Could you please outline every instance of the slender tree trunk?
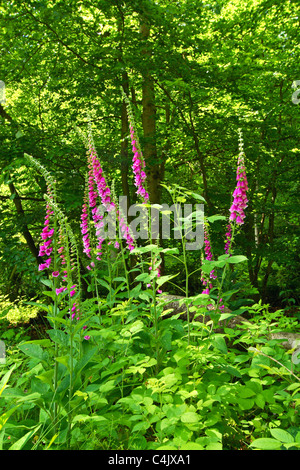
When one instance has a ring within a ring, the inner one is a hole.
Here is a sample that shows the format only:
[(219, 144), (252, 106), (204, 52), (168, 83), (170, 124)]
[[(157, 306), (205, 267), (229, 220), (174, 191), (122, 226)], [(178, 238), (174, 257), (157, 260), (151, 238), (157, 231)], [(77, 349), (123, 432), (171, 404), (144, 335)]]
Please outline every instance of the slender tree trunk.
[[(127, 137), (129, 134), (129, 129), (127, 112), (125, 99), (122, 103), (121, 114), (121, 176), (123, 195), (127, 197), (128, 207), (130, 206), (130, 193), (128, 179), (129, 162), (128, 147), (128, 142)], [(123, 57), (124, 29), (125, 25), (123, 8), (120, 4), (116, 4), (120, 15), (118, 19), (118, 31), (120, 34), (119, 51), (118, 62), (122, 65), (123, 69), (121, 80), (121, 84), (122, 88), (127, 96), (129, 92), (129, 81), (128, 74), (125, 68), (125, 65)]]
[(155, 93), (154, 81), (151, 74), (149, 57), (151, 57), (151, 47), (149, 42), (150, 32), (150, 24), (146, 16), (142, 15), (140, 22), (140, 32), (144, 47), (142, 52), (145, 60), (143, 69), (142, 100), (143, 114), (142, 119), (144, 138), (143, 146), (144, 148), (144, 156), (146, 164), (147, 178), (150, 201), (152, 203), (160, 203), (161, 193), (160, 183), (162, 179), (162, 170), (157, 158), (156, 133), (156, 116)]
[(204, 155), (200, 148), (199, 140), (198, 135), (195, 128), (193, 116), (193, 102), (192, 97), (190, 91), (189, 94), (189, 99), (190, 105), (189, 109), (190, 125), (191, 130), (197, 155), (199, 160), (202, 177), (203, 185), (203, 196), (206, 202), (209, 209), (212, 209), (213, 205), (210, 200), (208, 192), (208, 185), (206, 169), (204, 159)]
[(38, 264), (42, 262), (42, 258), (38, 256), (39, 250), (38, 252), (38, 247), (36, 246), (32, 236), (25, 222), (21, 220), (26, 216), (23, 209), (21, 200), (17, 191), (13, 183), (11, 181), (8, 185), (12, 196), (13, 196), (13, 200), (18, 216), (21, 221), (21, 230), (24, 237), (27, 243), (27, 245), (29, 249), (35, 258)]
[[(124, 99), (122, 103), (121, 118), (121, 171), (122, 185), (123, 195), (127, 197), (128, 207), (131, 205), (130, 198), (130, 192), (128, 179), (129, 165), (128, 143), (127, 138), (129, 134), (129, 129), (127, 112), (126, 105)], [(128, 97), (129, 87), (129, 83), (128, 76), (127, 72), (123, 72), (122, 77), (122, 86), (125, 93)]]

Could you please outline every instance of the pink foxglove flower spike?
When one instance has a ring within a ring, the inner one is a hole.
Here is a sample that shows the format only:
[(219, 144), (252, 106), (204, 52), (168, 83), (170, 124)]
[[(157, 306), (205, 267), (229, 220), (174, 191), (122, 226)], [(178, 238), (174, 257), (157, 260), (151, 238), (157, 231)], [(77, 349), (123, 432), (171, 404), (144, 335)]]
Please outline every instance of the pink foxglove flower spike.
[(239, 143), (239, 153), (237, 171), (236, 176), (237, 184), (235, 189), (233, 193), (233, 202), (230, 208), (230, 213), (229, 221), (235, 221), (237, 225), (241, 225), (244, 223), (245, 215), (244, 210), (247, 206), (248, 201), (246, 193), (248, 189), (248, 185), (245, 166), (244, 157), (243, 144), (241, 131), (239, 129), (239, 136), (240, 134)]

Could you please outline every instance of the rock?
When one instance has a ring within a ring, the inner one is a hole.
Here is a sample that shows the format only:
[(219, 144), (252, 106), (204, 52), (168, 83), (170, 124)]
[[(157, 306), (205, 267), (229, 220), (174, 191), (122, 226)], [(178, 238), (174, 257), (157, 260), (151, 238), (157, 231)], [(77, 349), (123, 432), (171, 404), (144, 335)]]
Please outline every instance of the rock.
[[(182, 319), (187, 320), (187, 307), (183, 301), (186, 297), (180, 296), (163, 294), (159, 297), (163, 304), (164, 311), (171, 309), (173, 311), (166, 314), (165, 318), (169, 318), (174, 315), (180, 313)], [(274, 332), (269, 335), (270, 339), (283, 339), (286, 340), (280, 344), (286, 349), (300, 349), (300, 334), (296, 333), (282, 332)], [(252, 322), (240, 315), (234, 315), (233, 317), (220, 321), (214, 332), (219, 333), (224, 332), (224, 326), (234, 329), (237, 325), (241, 325), (247, 323), (251, 325)], [(195, 316), (195, 312), (190, 312), (190, 320), (193, 320), (207, 323), (210, 319), (209, 312), (214, 310), (213, 306), (207, 306), (207, 314)], [(231, 313), (230, 310), (225, 308), (223, 313)], [(193, 307), (191, 303), (189, 307)]]
[(283, 332), (276, 332), (270, 334), (270, 338), (273, 339), (282, 339), (286, 340), (280, 344), (286, 349), (292, 349), (296, 348), (299, 349), (300, 347), (300, 334), (295, 333)]

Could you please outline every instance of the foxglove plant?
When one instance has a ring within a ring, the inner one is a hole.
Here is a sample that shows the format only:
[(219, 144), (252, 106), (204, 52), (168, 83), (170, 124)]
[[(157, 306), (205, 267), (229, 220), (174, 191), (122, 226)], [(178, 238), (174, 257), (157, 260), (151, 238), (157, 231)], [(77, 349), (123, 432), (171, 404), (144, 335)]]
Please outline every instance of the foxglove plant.
[[(46, 205), (46, 215), (44, 223), (44, 227), (41, 233), (41, 237), (43, 241), (43, 245), (40, 245), (39, 254), (40, 257), (48, 257), (45, 262), (40, 264), (38, 268), (40, 272), (49, 268), (52, 263), (52, 259), (53, 245), (53, 238), (55, 230), (53, 227), (51, 229), (51, 223), (53, 223), (53, 215), (54, 213), (48, 202)], [(49, 200), (54, 201), (56, 200), (55, 182), (51, 176), (36, 160), (29, 156), (26, 158), (39, 169), (42, 173), (45, 178), (46, 182), (47, 189), (47, 193)]]
[[(88, 183), (88, 201), (92, 214), (92, 218), (95, 225), (97, 241), (98, 243), (96, 248), (97, 252), (96, 259), (101, 260), (102, 252), (102, 246), (105, 239), (101, 237), (101, 229), (104, 225), (103, 216), (100, 212), (97, 206), (97, 199), (100, 198), (102, 204), (107, 212), (115, 210), (118, 216), (119, 223), (122, 236), (126, 241), (127, 247), (131, 252), (134, 248), (134, 240), (124, 219), (120, 214), (115, 202), (112, 200), (111, 191), (106, 182), (102, 167), (96, 152), (91, 130), (91, 126), (89, 126), (88, 143), (88, 166), (89, 170)], [(83, 221), (81, 226), (84, 245), (87, 250), (89, 249), (89, 241), (87, 218), (87, 206), (85, 206), (83, 210)], [(118, 242), (116, 242), (114, 247), (118, 248)]]
[(225, 241), (225, 253), (231, 256), (230, 252), (233, 240), (234, 230), (235, 232), (235, 226), (239, 226), (244, 223), (245, 215), (245, 210), (247, 206), (248, 201), (247, 196), (248, 185), (245, 166), (243, 144), (243, 140), (242, 133), (241, 129), (238, 130), (239, 136), (239, 152), (237, 169), (236, 174), (237, 185), (233, 193), (233, 201), (230, 210), (229, 222), (226, 228)]
[[(146, 165), (144, 160), (139, 141), (138, 134), (136, 128), (134, 116), (129, 99), (121, 88), (122, 95), (126, 103), (129, 123), (130, 136), (133, 154), (133, 163), (132, 168), (134, 176), (134, 183), (137, 189), (136, 194), (141, 197), (143, 205), (149, 203), (149, 195), (146, 189), (146, 174), (145, 169)], [(161, 277), (161, 271), (159, 266), (161, 265), (161, 259), (159, 265), (157, 269), (157, 278)], [(152, 261), (153, 267), (157, 262), (157, 258)], [(162, 293), (161, 289), (157, 289), (157, 293), (161, 294)], [(150, 266), (150, 271), (153, 268)]]
[[(237, 184), (233, 194), (233, 202), (230, 208), (230, 213), (229, 222), (226, 227), (225, 244), (224, 250), (227, 255), (231, 256), (231, 249), (235, 225), (239, 226), (244, 223), (245, 215), (244, 211), (247, 206), (248, 201), (246, 193), (248, 189), (248, 185), (244, 160), (243, 141), (241, 130), (239, 128), (239, 155), (236, 176)], [(204, 230), (205, 260), (212, 260), (212, 256), (210, 242), (208, 238), (207, 230)], [(212, 283), (202, 277), (202, 282), (206, 288), (201, 292), (208, 295), (213, 286)], [(222, 312), (224, 309), (224, 305), (222, 302), (222, 298), (218, 297), (217, 306)], [(210, 273), (210, 279), (217, 279), (213, 269)], [(221, 292), (225, 273), (223, 272), (221, 283), (219, 287), (219, 292)]]
[(136, 129), (135, 121), (130, 102), (127, 96), (121, 87), (122, 96), (125, 102), (126, 102), (128, 118), (129, 122), (130, 136), (133, 154), (133, 163), (132, 168), (134, 175), (134, 183), (137, 189), (136, 194), (141, 197), (143, 203), (147, 203), (149, 200), (149, 195), (146, 189), (146, 180), (145, 163), (141, 149), (138, 136)]
[[(53, 277), (60, 278), (62, 283), (61, 287), (56, 288), (56, 296), (68, 290), (70, 299), (75, 295), (76, 291), (80, 292), (81, 280), (79, 262), (79, 255), (74, 234), (65, 216), (59, 208), (56, 203), (51, 200), (46, 194), (45, 198), (53, 211), (59, 224), (59, 242), (60, 246), (56, 251), (60, 253), (61, 265), (67, 267), (64, 271), (62, 267), (63, 275), (60, 276), (59, 270), (52, 273)], [(74, 284), (73, 280), (75, 272), (78, 280), (78, 284)]]
[[(47, 188), (47, 193), (45, 194), (46, 206), (46, 215), (43, 229), (41, 235), (43, 243), (40, 247), (39, 256), (48, 256), (45, 262), (40, 264), (38, 269), (41, 271), (52, 267), (52, 277), (54, 281), (53, 288), (56, 296), (69, 289), (69, 296), (72, 297), (75, 293), (75, 285), (69, 287), (72, 283), (67, 286), (63, 284), (61, 287), (57, 287), (57, 283), (61, 278), (63, 282), (67, 283), (72, 270), (77, 268), (79, 283), (79, 291), (80, 289), (80, 277), (78, 252), (76, 246), (75, 238), (70, 228), (66, 229), (66, 218), (58, 208), (56, 202), (56, 195), (55, 182), (50, 174), (39, 162), (29, 155), (25, 154), (25, 156), (30, 163), (37, 168), (40, 173), (44, 176)], [(62, 266), (67, 264), (66, 257), (70, 254), (65, 252), (65, 241), (67, 236), (71, 237), (71, 250), (76, 259), (72, 258), (71, 262), (73, 266), (69, 269), (64, 271), (64, 275), (62, 277), (59, 270), (59, 257), (62, 271)], [(55, 305), (54, 312), (57, 308), (57, 300), (55, 299)], [(58, 240), (56, 232), (58, 230)], [(70, 235), (66, 235), (67, 230)], [(50, 226), (52, 222), (53, 227)]]
[(226, 237), (224, 250), (226, 254), (230, 254), (230, 250), (232, 237), (232, 228), (230, 223), (229, 223), (226, 228), (227, 230), (225, 237)]
[(146, 175), (145, 170), (145, 161), (144, 161), (138, 140), (138, 136), (133, 126), (133, 119), (130, 123), (130, 133), (132, 149), (134, 155), (133, 159), (133, 163), (132, 167), (134, 175), (134, 182), (137, 189), (136, 193), (141, 197), (143, 202), (146, 203), (149, 201), (149, 195), (145, 188)]
[(235, 221), (236, 225), (241, 225), (244, 223), (245, 215), (244, 210), (247, 206), (248, 201), (246, 193), (248, 189), (248, 184), (247, 179), (244, 159), (243, 142), (241, 130), (239, 128), (239, 153), (237, 170), (236, 175), (237, 184), (235, 189), (233, 193), (233, 202), (230, 208), (230, 213), (229, 221)]
[(91, 252), (89, 236), (88, 229), (88, 209), (87, 204), (85, 201), (82, 207), (82, 212), (81, 219), (82, 221), (80, 225), (81, 227), (81, 231), (83, 238), (84, 252), (90, 259), (91, 257)]
[[(44, 176), (47, 187), (47, 192), (44, 197), (46, 201), (46, 214), (44, 226), (41, 235), (43, 243), (40, 247), (39, 255), (48, 257), (45, 262), (39, 265), (39, 271), (51, 268), (52, 272), (51, 280), (53, 304), (53, 313), (51, 317), (54, 331), (58, 329), (60, 324), (58, 316), (59, 296), (63, 291), (68, 291), (69, 295), (70, 327), (69, 333), (70, 339), (70, 376), (72, 378), (73, 364), (73, 332), (71, 311), (72, 305), (72, 298), (75, 293), (75, 284), (71, 286), (72, 269), (77, 268), (79, 280), (79, 264), (78, 251), (75, 259), (70, 262), (70, 257), (74, 255), (76, 251), (75, 246), (75, 239), (66, 222), (66, 218), (58, 208), (56, 202), (55, 182), (48, 171), (37, 161), (30, 156), (25, 154), (26, 159)], [(54, 363), (53, 386), (56, 393), (59, 381), (58, 372), (58, 364), (56, 360)], [(57, 423), (58, 409), (57, 402), (54, 402), (53, 417), (54, 429), (56, 429)], [(59, 357), (59, 344), (55, 341), (54, 348), (54, 357)], [(71, 397), (73, 384), (70, 377), (69, 398)], [(71, 239), (71, 256), (69, 251), (68, 237)], [(60, 280), (64, 284), (60, 287), (57, 286)], [(68, 268), (63, 271), (63, 264)], [(62, 263), (59, 267), (59, 259)], [(62, 270), (64, 275), (62, 277)], [(80, 289), (80, 279), (79, 284)]]
[[(207, 226), (205, 226), (204, 229), (204, 246), (205, 260), (212, 261), (213, 257), (209, 235)], [(209, 275), (209, 279), (204, 278), (206, 277), (202, 277), (201, 280), (203, 285), (206, 286), (204, 290), (203, 289), (202, 294), (209, 294), (210, 290), (213, 286), (211, 279), (216, 279), (217, 277), (214, 270), (212, 270)]]

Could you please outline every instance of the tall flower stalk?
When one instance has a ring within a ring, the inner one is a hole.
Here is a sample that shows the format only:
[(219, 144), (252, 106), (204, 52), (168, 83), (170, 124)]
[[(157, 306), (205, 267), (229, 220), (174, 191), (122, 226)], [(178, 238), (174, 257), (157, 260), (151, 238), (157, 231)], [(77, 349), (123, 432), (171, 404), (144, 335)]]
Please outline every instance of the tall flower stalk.
[(121, 92), (127, 108), (128, 121), (129, 121), (130, 136), (133, 154), (133, 163), (132, 168), (134, 175), (134, 183), (137, 189), (136, 193), (141, 199), (143, 203), (147, 203), (149, 200), (149, 195), (147, 191), (146, 184), (146, 174), (145, 169), (146, 165), (143, 157), (137, 131), (133, 112), (131, 106), (130, 102), (127, 96), (121, 87)]
[[(134, 249), (135, 245), (134, 238), (127, 223), (127, 216), (123, 215), (114, 195), (113, 187), (109, 187), (99, 158), (95, 146), (90, 122), (89, 121), (87, 138), (84, 139), (87, 150), (87, 156), (88, 172), (81, 216), (81, 230), (83, 246), (83, 251), (90, 260), (87, 269), (91, 271), (94, 277), (94, 281), (97, 298), (99, 302), (98, 289), (98, 285), (96, 273), (97, 262), (103, 259), (104, 250), (106, 250), (106, 260), (108, 264), (109, 274), (111, 271), (111, 258), (109, 252), (112, 245), (110, 240), (104, 245), (107, 235), (104, 231), (104, 212), (111, 212), (112, 217), (115, 216), (119, 226), (119, 230), (114, 244), (114, 248), (121, 251), (124, 267), (127, 285), (128, 297), (130, 297), (130, 288), (122, 241), (125, 240), (125, 248), (130, 252)], [(110, 293), (110, 302), (111, 300), (111, 291)]]
[(235, 189), (233, 193), (233, 202), (230, 208), (230, 214), (229, 221), (235, 221), (236, 225), (241, 225), (244, 223), (245, 215), (244, 211), (247, 206), (248, 201), (246, 193), (247, 193), (248, 187), (244, 157), (243, 142), (242, 133), (239, 128), (239, 153), (237, 170), (236, 175), (237, 184)]
[[(97, 245), (96, 249), (97, 251), (97, 260), (101, 260), (102, 252), (102, 246), (105, 239), (101, 236), (102, 230), (101, 230), (104, 225), (103, 216), (97, 206), (97, 200), (100, 199), (102, 205), (107, 212), (116, 211), (122, 235), (126, 242), (127, 247), (131, 252), (134, 248), (134, 240), (124, 219), (120, 214), (116, 204), (112, 199), (111, 191), (107, 184), (101, 164), (96, 151), (91, 130), (91, 126), (89, 124), (88, 143), (88, 166), (89, 170), (88, 185), (88, 201), (92, 214), (92, 218), (96, 229)], [(84, 244), (87, 245), (87, 233), (84, 233)], [(118, 246), (116, 243), (115, 245), (116, 249)]]
[[(56, 203), (56, 182), (50, 173), (35, 159), (31, 156), (25, 153), (24, 155), (27, 160), (44, 178), (46, 183), (47, 191), (46, 197), (49, 199), (46, 202), (46, 215), (44, 223), (44, 227), (41, 233), (41, 237), (42, 241), (39, 250), (39, 257), (46, 257), (46, 260), (38, 266), (39, 271), (50, 270), (51, 268), (52, 274), (50, 277), (52, 283), (53, 293), (53, 309), (52, 313), (53, 321), (53, 328), (57, 330), (58, 300), (57, 295), (55, 295), (57, 289), (59, 270), (58, 272), (59, 259), (57, 233), (58, 220), (50, 203)], [(56, 391), (58, 386), (58, 364), (55, 360), (54, 366), (53, 385), (54, 390)], [(53, 406), (53, 420), (55, 433), (57, 428), (58, 404), (55, 399)], [(56, 358), (58, 355), (58, 343), (55, 342), (54, 347), (54, 352)]]
[[(226, 255), (231, 256), (232, 246), (236, 227), (241, 225), (244, 223), (245, 215), (245, 211), (248, 202), (247, 195), (248, 185), (245, 164), (245, 156), (243, 148), (243, 139), (241, 129), (238, 130), (239, 138), (239, 153), (236, 174), (236, 180), (237, 182), (235, 190), (233, 192), (233, 201), (230, 210), (229, 220), (226, 227), (225, 242), (224, 250)], [(223, 285), (226, 275), (228, 265), (226, 262), (218, 288), (218, 293), (219, 291), (216, 308), (223, 311), (225, 306), (224, 305), (221, 296)], [(202, 293), (208, 295), (213, 287), (213, 280), (218, 279), (213, 269), (209, 274), (210, 279), (208, 280), (204, 275), (201, 280), (205, 288)], [(205, 259), (210, 261), (213, 259), (209, 237), (207, 228), (205, 226), (204, 233), (204, 245)]]
[(225, 240), (225, 244), (224, 249), (225, 253), (230, 255), (230, 251), (232, 238), (232, 228), (230, 223), (229, 222), (225, 230), (227, 230), (225, 235), (226, 239)]
[[(71, 400), (72, 400), (74, 384), (74, 339), (76, 331), (80, 328), (81, 332), (81, 338), (86, 327), (81, 324), (81, 308), (80, 304), (81, 288), (81, 281), (79, 255), (77, 244), (75, 237), (67, 218), (60, 208), (45, 194), (46, 200), (55, 215), (59, 225), (61, 247), (64, 251), (60, 253), (62, 263), (65, 269), (62, 276), (58, 271), (56, 278), (60, 278), (62, 287), (56, 288), (55, 293), (58, 298), (63, 293), (67, 293), (67, 307), (69, 314), (69, 320), (67, 324), (69, 343), (68, 367), (69, 377), (68, 410), (68, 441), (70, 444), (70, 437), (72, 414)], [(88, 340), (90, 337), (86, 334), (83, 339)], [(79, 353), (80, 357), (82, 349), (80, 344)]]

